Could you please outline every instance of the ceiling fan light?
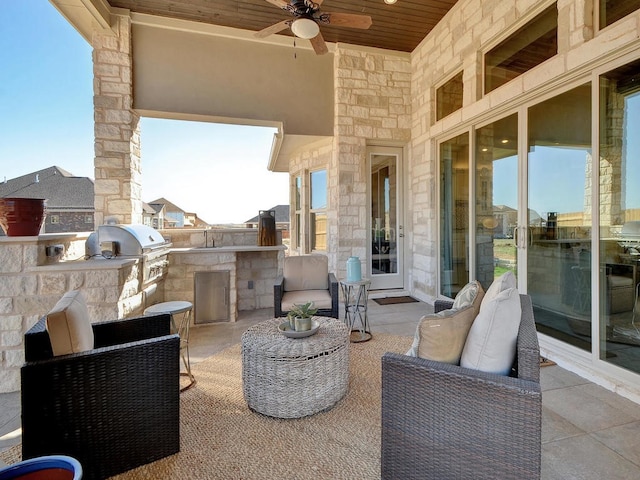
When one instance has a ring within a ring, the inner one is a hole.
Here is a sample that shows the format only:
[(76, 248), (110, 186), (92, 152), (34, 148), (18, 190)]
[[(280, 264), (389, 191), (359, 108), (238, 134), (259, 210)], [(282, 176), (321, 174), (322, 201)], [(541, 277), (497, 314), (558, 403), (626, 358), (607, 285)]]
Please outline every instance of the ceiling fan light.
[(299, 18), (294, 21), (291, 26), (291, 29), (295, 36), (305, 39), (311, 39), (317, 36), (319, 32), (319, 28), (318, 24), (314, 21), (310, 19), (306, 18)]
[(387, 4), (392, 5), (390, 4), (394, 4), (398, 1), (396, 0), (384, 0), (384, 3)]

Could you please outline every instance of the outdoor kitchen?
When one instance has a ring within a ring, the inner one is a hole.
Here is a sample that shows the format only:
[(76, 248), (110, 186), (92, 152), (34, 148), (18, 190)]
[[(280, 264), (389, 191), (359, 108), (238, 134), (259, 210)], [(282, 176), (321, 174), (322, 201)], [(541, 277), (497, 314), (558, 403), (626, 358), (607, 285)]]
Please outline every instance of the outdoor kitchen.
[[(184, 300), (194, 303), (193, 326), (219, 321), (236, 321), (238, 311), (273, 307), (273, 282), (280, 271), (286, 248), (281, 242), (280, 231), (275, 246), (259, 246), (257, 229), (219, 229), (157, 230), (141, 225), (101, 225), (96, 232), (53, 234), (23, 237), (0, 237), (0, 312), (0, 392), (18, 391), (20, 384), (20, 368), (24, 361), (23, 334), (52, 308), (66, 291), (81, 289), (87, 301), (91, 322), (141, 316), (146, 307), (163, 301)], [(224, 297), (228, 300), (226, 318), (207, 318), (205, 308), (199, 308), (214, 291), (201, 290), (196, 296), (196, 273), (223, 272), (229, 284), (221, 287)], [(197, 327), (190, 333), (197, 336)]]

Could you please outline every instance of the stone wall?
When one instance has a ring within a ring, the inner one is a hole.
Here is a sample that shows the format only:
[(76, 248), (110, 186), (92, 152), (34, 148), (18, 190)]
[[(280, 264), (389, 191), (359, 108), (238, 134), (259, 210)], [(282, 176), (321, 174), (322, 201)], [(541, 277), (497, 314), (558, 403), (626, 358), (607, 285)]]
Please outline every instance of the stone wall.
[[(24, 361), (24, 350), (23, 341), (24, 333), (52, 308), (65, 292), (79, 288), (86, 298), (91, 322), (119, 319), (142, 313), (144, 297), (140, 290), (141, 274), (137, 260), (110, 260), (70, 261), (84, 256), (85, 235), (65, 234), (67, 235), (46, 234), (38, 237), (0, 237), (0, 393), (20, 390), (20, 368)], [(46, 246), (59, 244), (65, 245), (65, 256), (58, 258), (47, 258), (45, 252)]]

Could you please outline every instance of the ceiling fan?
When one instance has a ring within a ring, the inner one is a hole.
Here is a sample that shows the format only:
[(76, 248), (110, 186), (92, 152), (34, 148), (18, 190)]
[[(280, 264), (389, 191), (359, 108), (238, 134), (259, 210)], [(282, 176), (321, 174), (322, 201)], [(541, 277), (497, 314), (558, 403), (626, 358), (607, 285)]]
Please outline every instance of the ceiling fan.
[(370, 16), (357, 14), (321, 12), (320, 7), (324, 0), (265, 0), (268, 2), (292, 14), (295, 18), (282, 21), (255, 33), (255, 37), (262, 38), (289, 28), (297, 38), (309, 39), (315, 52), (319, 55), (328, 53), (328, 49), (320, 30), (319, 25), (327, 25), (340, 26), (363, 29), (367, 29), (373, 24)]

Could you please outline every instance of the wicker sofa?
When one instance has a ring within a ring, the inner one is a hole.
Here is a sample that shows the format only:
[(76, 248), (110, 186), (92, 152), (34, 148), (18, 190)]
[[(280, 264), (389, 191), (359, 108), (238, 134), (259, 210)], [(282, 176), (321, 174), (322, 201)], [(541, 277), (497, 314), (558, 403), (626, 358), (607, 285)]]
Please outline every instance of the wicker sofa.
[[(541, 459), (541, 421), (542, 399), (539, 378), (539, 349), (530, 296), (520, 295), (522, 316), (518, 334), (516, 358), (513, 365), (511, 376), (489, 374), (461, 367), (393, 353), (386, 353), (382, 358), (382, 407), (381, 470), (383, 479), (408, 479), (427, 478), (440, 479), (536, 479), (540, 477)], [(437, 308), (445, 308), (452, 304), (440, 302)]]
[(69, 455), (79, 460), (83, 468), (85, 480), (102, 479), (178, 452), (179, 448), (179, 335), (170, 333), (170, 315), (159, 315), (125, 320), (97, 323), (92, 325), (95, 341), (94, 349), (86, 352), (54, 356), (43, 318), (25, 334), (25, 351), (26, 361), (21, 370), (22, 442), (23, 459), (55, 454)]

